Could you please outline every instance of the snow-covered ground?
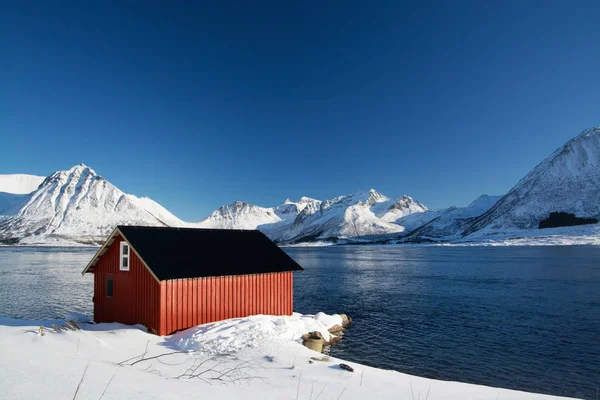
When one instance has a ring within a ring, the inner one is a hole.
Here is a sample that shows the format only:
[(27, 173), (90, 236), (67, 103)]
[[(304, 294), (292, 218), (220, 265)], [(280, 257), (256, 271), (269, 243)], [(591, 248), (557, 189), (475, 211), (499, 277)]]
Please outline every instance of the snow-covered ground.
[(600, 224), (593, 224), (577, 226), (540, 229), (507, 229), (503, 231), (494, 231), (485, 229), (480, 232), (477, 232), (459, 241), (454, 242), (453, 245), (488, 246), (521, 246), (556, 245), (600, 245)]
[[(236, 399), (430, 399), (560, 399), (556, 397), (454, 382), (438, 381), (370, 367), (333, 358), (325, 361), (311, 360), (322, 355), (301, 346), (300, 335), (308, 331), (317, 330), (328, 336), (327, 328), (339, 322), (339, 316), (294, 314), (288, 317), (258, 316), (217, 322), (189, 329), (168, 337), (159, 337), (145, 332), (143, 327), (118, 324), (81, 324), (84, 330), (54, 332), (50, 325), (61, 321), (28, 321), (0, 318), (0, 391), (2, 399), (130, 399), (217, 398), (221, 400)], [(340, 369), (340, 363), (350, 365), (355, 372)], [(39, 334), (39, 325), (46, 326), (44, 336)]]

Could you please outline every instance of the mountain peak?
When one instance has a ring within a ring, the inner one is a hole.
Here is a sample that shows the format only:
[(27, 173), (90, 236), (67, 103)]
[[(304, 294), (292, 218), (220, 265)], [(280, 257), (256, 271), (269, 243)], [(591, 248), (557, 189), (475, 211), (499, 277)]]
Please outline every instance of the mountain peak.
[(305, 203), (309, 203), (318, 201), (312, 198), (303, 196), (304, 197), (301, 197), (298, 203), (304, 204)]
[(589, 137), (593, 135), (600, 135), (600, 127), (593, 127), (585, 130), (573, 139), (574, 140), (581, 139), (579, 138)]
[(401, 210), (415, 210), (412, 212), (419, 212), (426, 211), (428, 208), (421, 203), (415, 200), (411, 197), (405, 194), (401, 198), (389, 207), (390, 210), (394, 209)]
[(140, 198), (125, 193), (96, 174), (94, 170), (84, 164), (78, 164), (67, 170), (57, 171), (45, 179), (39, 187), (11, 212), (10, 216), (0, 221), (0, 238), (15, 237), (33, 242), (52, 237), (57, 240), (67, 240), (93, 242), (109, 233), (119, 224), (171, 226), (178, 226), (184, 223), (149, 198)]
[(551, 212), (565, 212), (574, 214), (578, 217), (596, 217), (600, 215), (600, 204), (597, 200), (600, 196), (600, 127), (596, 127), (585, 130), (568, 141), (540, 163), (523, 178), (500, 200), (487, 212), (479, 217), (462, 234), (466, 236), (481, 230), (485, 233), (492, 231), (505, 231), (511, 229), (534, 229), (538, 227), (541, 220), (546, 219)]
[(87, 172), (93, 175), (97, 175), (95, 171), (90, 167), (84, 164), (83, 162), (72, 167), (69, 170), (65, 171), (71, 174), (74, 173), (78, 173), (80, 174), (86, 172)]
[(82, 179), (95, 179), (100, 178), (94, 170), (84, 164), (79, 164), (72, 167), (67, 170), (60, 170), (53, 173), (45, 179), (40, 185), (40, 187), (43, 187), (61, 182), (72, 181), (76, 181)]
[(374, 189), (370, 189), (369, 192), (369, 196), (366, 203), (370, 205), (375, 203), (389, 201), (390, 199), (386, 196), (379, 192)]

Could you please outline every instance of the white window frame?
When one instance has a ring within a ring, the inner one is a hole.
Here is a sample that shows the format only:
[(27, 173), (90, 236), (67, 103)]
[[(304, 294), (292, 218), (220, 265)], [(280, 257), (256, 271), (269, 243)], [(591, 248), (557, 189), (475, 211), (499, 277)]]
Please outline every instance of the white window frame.
[[(123, 271), (129, 271), (130, 269), (131, 264), (130, 255), (130, 245), (125, 241), (121, 241), (119, 250), (120, 249), (119, 253), (120, 257), (120, 270)], [(127, 254), (123, 254), (123, 250), (126, 245), (127, 247)], [(124, 266), (123, 260), (127, 258), (127, 266)]]

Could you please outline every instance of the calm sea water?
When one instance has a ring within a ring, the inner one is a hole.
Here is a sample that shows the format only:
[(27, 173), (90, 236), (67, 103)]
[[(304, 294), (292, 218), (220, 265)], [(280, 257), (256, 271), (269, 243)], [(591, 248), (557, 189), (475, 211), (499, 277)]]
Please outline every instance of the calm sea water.
[[(358, 246), (354, 247), (285, 248), (307, 271), (295, 275), (295, 310), (304, 313), (348, 313), (354, 321), (341, 342), (332, 347), (331, 354), (348, 360), (422, 376), (559, 395), (598, 399), (600, 388), (600, 247), (431, 247)], [(93, 249), (21, 248), (0, 247), (0, 315), (31, 319), (60, 318), (73, 311), (91, 314), (92, 279), (79, 274), (94, 253)]]

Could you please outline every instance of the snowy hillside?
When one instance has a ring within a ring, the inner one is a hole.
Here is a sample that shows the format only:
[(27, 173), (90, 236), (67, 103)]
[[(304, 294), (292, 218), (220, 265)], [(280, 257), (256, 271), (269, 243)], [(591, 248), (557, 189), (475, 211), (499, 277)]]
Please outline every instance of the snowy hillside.
[(27, 194), (32, 192), (38, 188), (45, 178), (46, 177), (24, 174), (0, 174), (0, 192), (15, 194)]
[(411, 232), (404, 240), (408, 242), (417, 242), (433, 240), (433, 241), (444, 240), (451, 240), (456, 238), (460, 238), (460, 235), (469, 224), (473, 222), (474, 218), (480, 216), (488, 210), (502, 198), (502, 196), (493, 196), (483, 195), (474, 200), (468, 207), (452, 207), (438, 212), (439, 215)]
[(479, 217), (465, 230), (464, 235), (469, 235), (473, 239), (491, 234), (502, 234), (514, 229), (537, 229), (540, 221), (547, 218), (551, 212), (560, 211), (574, 214), (578, 217), (600, 217), (600, 128), (593, 128), (585, 131), (568, 142), (539, 164), (486, 213)]
[(82, 164), (65, 171), (58, 171), (46, 178), (34, 192), (22, 198), (17, 207), (4, 211), (5, 216), (0, 221), (0, 240), (12, 242), (16, 237), (22, 243), (31, 243), (61, 241), (91, 242), (101, 240), (119, 224), (159, 225), (180, 226), (185, 224), (155, 202), (147, 198), (140, 198), (124, 193), (86, 166)]
[(249, 229), (259, 229), (276, 241), (282, 243), (293, 243), (326, 240), (404, 232), (404, 227), (393, 222), (402, 217), (427, 210), (427, 207), (406, 195), (398, 200), (393, 200), (371, 188), (371, 190), (350, 195), (340, 196), (330, 200), (324, 201), (303, 197), (296, 203), (288, 200), (276, 207), (266, 208), (239, 202), (218, 209), (197, 225), (201, 227)]

